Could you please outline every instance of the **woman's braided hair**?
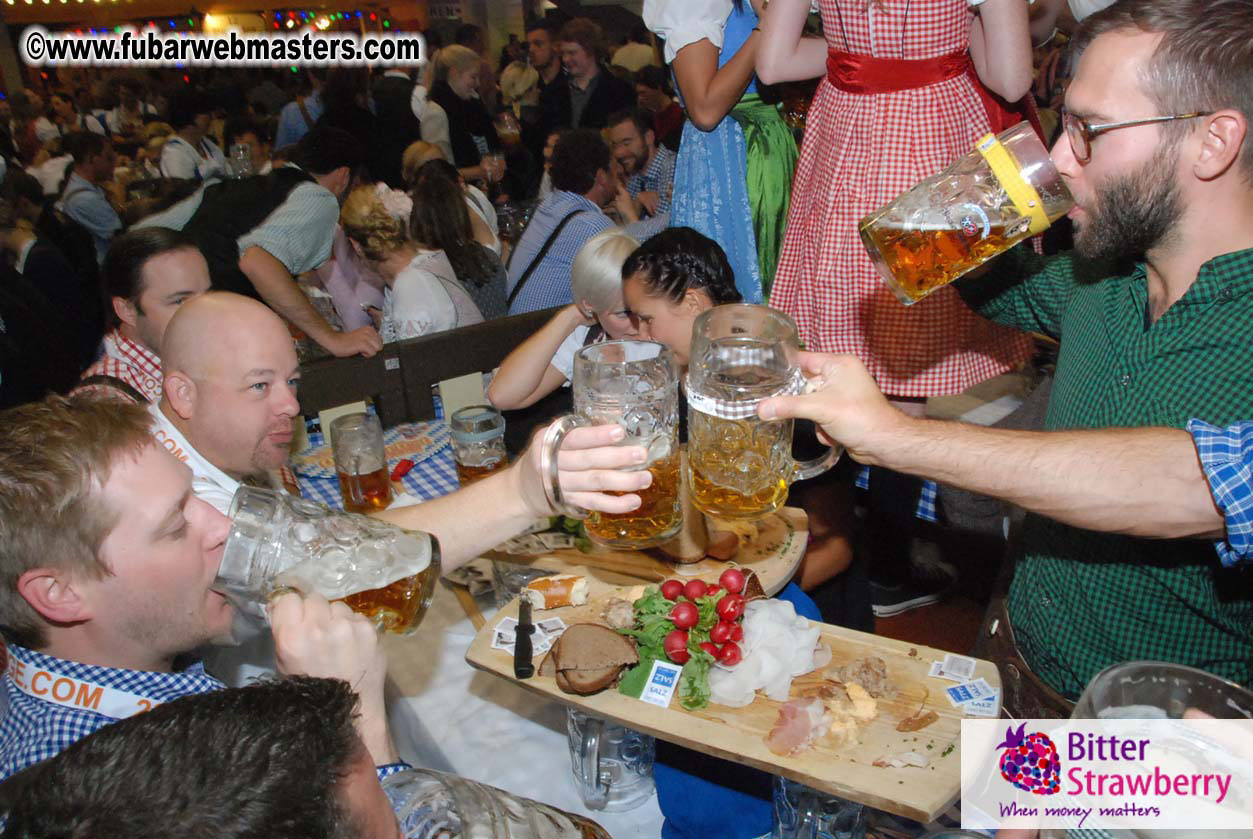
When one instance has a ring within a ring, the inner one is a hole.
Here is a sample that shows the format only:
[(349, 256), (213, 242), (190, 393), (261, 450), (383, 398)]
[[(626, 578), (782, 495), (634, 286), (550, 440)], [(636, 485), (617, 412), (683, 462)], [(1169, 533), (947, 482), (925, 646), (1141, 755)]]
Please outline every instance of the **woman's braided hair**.
[(688, 227), (673, 227), (666, 229), (645, 242), (628, 257), (622, 268), (622, 278), (638, 277), (643, 283), (649, 295), (668, 299), (672, 303), (679, 303), (688, 290), (703, 289), (714, 305), (742, 302), (742, 298), (735, 285), (734, 274), (723, 250), (715, 241)]

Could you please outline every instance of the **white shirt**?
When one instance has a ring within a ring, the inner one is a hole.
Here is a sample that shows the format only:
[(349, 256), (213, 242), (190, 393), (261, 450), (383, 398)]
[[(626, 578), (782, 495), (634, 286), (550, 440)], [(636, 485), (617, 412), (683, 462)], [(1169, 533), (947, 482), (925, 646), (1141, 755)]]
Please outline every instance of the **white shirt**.
[(461, 287), (445, 254), (441, 251), (420, 251), (409, 264), (398, 273), (391, 287), (385, 290), (381, 336), (385, 343), (402, 340), (480, 322), (484, 320), (466, 291)]
[(1114, 0), (1069, 0), (1069, 4), (1072, 14), (1077, 21), (1081, 21), (1085, 18), (1113, 4)]
[(39, 116), (35, 122), (34, 127), (37, 140), (42, 144), (47, 142), (60, 136), (60, 131), (58, 127), (45, 116)]
[(644, 0), (642, 16), (645, 24), (652, 32), (665, 39), (665, 62), (670, 65), (681, 48), (701, 40), (708, 40), (717, 49), (721, 49), (725, 24), (732, 10), (732, 0), (684, 0), (678, 3), (671, 0)]
[(466, 196), (466, 204), (469, 210), (477, 215), (485, 224), (493, 237), (493, 241), (488, 246), (499, 258), (502, 248), (500, 239), (497, 214), (491, 202), (479, 188), (471, 184), (467, 184), (465, 188)]
[(148, 407), (154, 419), (153, 435), (159, 444), (188, 466), (193, 472), (192, 490), (197, 497), (207, 502), (224, 515), (228, 513), (234, 495), (241, 483), (227, 475), (203, 457), (165, 415), (157, 402)]
[(584, 346), (590, 327), (585, 325), (579, 325), (573, 331), (559, 346), (550, 361), (550, 365), (561, 372), (568, 382), (573, 380), (573, 363), (576, 353)]
[(72, 165), (74, 159), (69, 155), (64, 155), (57, 157), (51, 158), (36, 166), (32, 165), (26, 168), (26, 172), (37, 179), (43, 189), (45, 196), (55, 196), (60, 185), (65, 177), (68, 167)]
[(203, 156), (196, 148), (180, 136), (172, 135), (165, 143), (162, 150), (160, 161), (161, 174), (165, 177), (201, 181), (215, 176), (220, 177), (225, 176), (226, 166), (225, 157), (221, 149), (207, 137), (202, 140), (202, 146), (207, 156)]

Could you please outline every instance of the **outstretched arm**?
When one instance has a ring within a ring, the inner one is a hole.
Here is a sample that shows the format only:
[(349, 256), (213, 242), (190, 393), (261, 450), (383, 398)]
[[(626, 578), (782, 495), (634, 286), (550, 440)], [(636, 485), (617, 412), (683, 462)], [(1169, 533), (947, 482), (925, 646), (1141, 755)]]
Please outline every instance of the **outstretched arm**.
[(767, 400), (758, 411), (763, 418), (805, 417), (819, 423), (827, 436), (844, 445), (858, 462), (881, 466), (1005, 500), (1075, 527), (1154, 538), (1222, 537), (1225, 521), (1213, 498), (1190, 433), (1168, 428), (1128, 428), (1059, 432), (1032, 432), (989, 428), (963, 423), (912, 418), (891, 407), (857, 357), (806, 353), (802, 355), (805, 374), (819, 377), (820, 389), (812, 394)]

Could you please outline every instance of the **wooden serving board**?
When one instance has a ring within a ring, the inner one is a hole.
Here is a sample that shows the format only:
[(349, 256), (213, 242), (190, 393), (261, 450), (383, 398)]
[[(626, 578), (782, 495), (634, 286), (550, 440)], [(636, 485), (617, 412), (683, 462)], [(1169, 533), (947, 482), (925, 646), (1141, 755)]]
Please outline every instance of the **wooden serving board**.
[[(474, 638), (465, 657), (468, 663), (548, 698), (695, 750), (791, 778), (819, 790), (928, 824), (954, 803), (960, 790), (960, 721), (964, 714), (949, 703), (943, 689), (954, 683), (928, 676), (930, 661), (944, 659), (944, 651), (823, 624), (820, 637), (833, 651), (829, 667), (793, 680), (792, 698), (827, 682), (824, 671), (873, 655), (884, 659), (895, 692), (879, 699), (876, 718), (861, 727), (855, 742), (839, 746), (828, 736), (820, 737), (809, 750), (794, 756), (779, 756), (768, 750), (764, 739), (775, 724), (781, 704), (759, 693), (753, 704), (740, 709), (711, 704), (697, 712), (683, 710), (676, 695), (670, 707), (664, 709), (618, 693), (614, 688), (586, 697), (563, 693), (551, 677), (537, 676), (524, 680), (515, 679), (511, 654), (491, 647), (494, 626), (505, 616), (517, 617), (517, 599), (502, 609)], [(611, 596), (625, 594), (589, 574), (590, 601), (583, 606), (535, 612), (534, 620), (560, 616), (566, 623), (601, 622), (600, 613)], [(930, 759), (927, 768), (883, 768), (872, 765), (876, 759), (905, 751), (915, 751)], [(914, 715), (925, 702), (925, 709), (935, 711), (940, 719), (918, 732), (897, 732), (897, 722)], [(978, 659), (974, 678), (983, 678), (999, 690), (1000, 680), (993, 663)]]
[[(610, 549), (596, 545), (587, 552), (576, 550), (559, 550), (537, 555), (519, 555), (493, 551), (484, 554), (485, 558), (523, 565), (532, 565), (557, 571), (567, 571), (572, 565), (600, 569), (645, 581), (660, 582), (672, 577), (700, 577), (714, 580), (728, 567), (728, 563), (707, 557), (695, 563), (676, 563), (661, 560), (647, 552)], [(804, 555), (807, 544), (807, 515), (799, 508), (785, 507), (758, 523), (759, 533), (755, 539), (741, 548), (733, 561), (736, 565), (756, 571), (764, 589), (770, 595), (777, 594), (794, 576)]]

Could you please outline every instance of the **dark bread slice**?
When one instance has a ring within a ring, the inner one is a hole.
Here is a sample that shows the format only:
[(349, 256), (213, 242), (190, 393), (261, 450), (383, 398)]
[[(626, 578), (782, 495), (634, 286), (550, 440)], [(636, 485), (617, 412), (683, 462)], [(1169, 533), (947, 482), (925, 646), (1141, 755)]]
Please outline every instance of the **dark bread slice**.
[(547, 675), (547, 670), (551, 668), (559, 688), (564, 692), (585, 695), (596, 693), (616, 683), (625, 667), (639, 663), (635, 643), (604, 625), (586, 623), (569, 626), (540, 665), (540, 675)]
[(558, 670), (602, 670), (610, 667), (637, 664), (639, 659), (634, 642), (604, 625), (592, 623), (572, 624), (566, 629), (553, 649), (555, 665)]
[(537, 671), (538, 675), (545, 676), (556, 676), (557, 671), (552, 649), (544, 656)]

